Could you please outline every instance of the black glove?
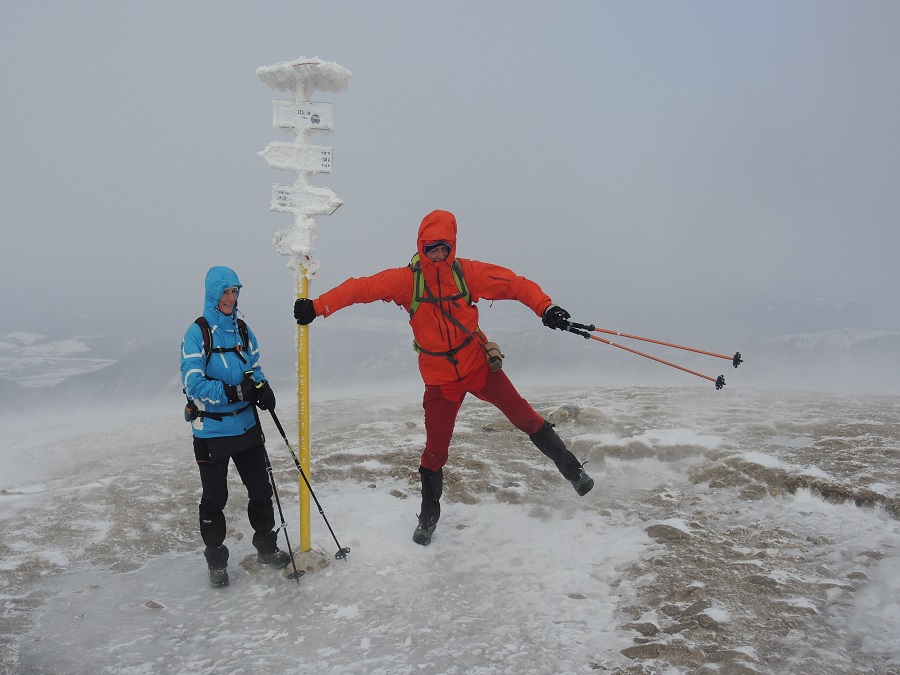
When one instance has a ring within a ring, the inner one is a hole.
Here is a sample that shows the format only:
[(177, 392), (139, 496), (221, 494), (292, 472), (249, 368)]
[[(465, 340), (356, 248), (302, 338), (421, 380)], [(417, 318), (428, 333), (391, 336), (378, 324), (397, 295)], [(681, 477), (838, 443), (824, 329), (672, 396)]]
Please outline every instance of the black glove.
[(224, 389), (225, 395), (228, 403), (237, 403), (241, 401), (240, 393), (240, 388), (233, 385), (229, 385), (225, 384)]
[(567, 311), (556, 305), (551, 305), (544, 313), (542, 319), (542, 323), (549, 328), (554, 329), (566, 330), (568, 327), (568, 320), (571, 316)]
[(258, 394), (257, 405), (260, 409), (265, 410), (275, 409), (276, 401), (274, 393), (267, 381), (261, 383), (258, 389)]
[(295, 301), (294, 306), (294, 316), (298, 324), (303, 325), (307, 325), (313, 321), (317, 316), (312, 299), (300, 298)]
[(225, 394), (229, 403), (235, 403), (243, 401), (254, 403), (258, 400), (260, 389), (264, 383), (257, 383), (252, 377), (252, 371), (248, 371), (244, 373), (244, 377), (239, 385), (224, 385)]

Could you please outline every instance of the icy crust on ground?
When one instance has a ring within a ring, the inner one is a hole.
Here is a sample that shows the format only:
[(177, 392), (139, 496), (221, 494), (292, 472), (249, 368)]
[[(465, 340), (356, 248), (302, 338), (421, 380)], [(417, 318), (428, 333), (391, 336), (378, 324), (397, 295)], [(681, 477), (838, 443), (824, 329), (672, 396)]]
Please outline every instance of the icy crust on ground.
[[(462, 409), (446, 472), (443, 515), (431, 547), (418, 547), (410, 541), (418, 507), (418, 457), (425, 439), (420, 400), (376, 398), (313, 403), (313, 486), (342, 545), (352, 548), (348, 561), (333, 561), (337, 547), (316, 511), (312, 514), (314, 556), (297, 559), (310, 570), (298, 584), (255, 565), (240, 484), (234, 476), (228, 509), (231, 587), (208, 589), (196, 527), (197, 480), (184, 422), (165, 420), (130, 427), (130, 432), (75, 433), (66, 439), (66, 452), (90, 458), (0, 493), (0, 588), (3, 594), (0, 670), (141, 673), (158, 672), (441, 673), (810, 673), (889, 673), (900, 669), (900, 529), (897, 476), (900, 472), (900, 401), (895, 397), (859, 398), (796, 392), (629, 387), (624, 389), (522, 392), (558, 429), (598, 483), (590, 495), (579, 499), (545, 458), (492, 407), (469, 398)], [(297, 473), (278, 433), (264, 416), (268, 444), (293, 543), (297, 544)], [(51, 458), (60, 443), (57, 437), (25, 445), (30, 454)], [(293, 414), (279, 412), (292, 438)]]

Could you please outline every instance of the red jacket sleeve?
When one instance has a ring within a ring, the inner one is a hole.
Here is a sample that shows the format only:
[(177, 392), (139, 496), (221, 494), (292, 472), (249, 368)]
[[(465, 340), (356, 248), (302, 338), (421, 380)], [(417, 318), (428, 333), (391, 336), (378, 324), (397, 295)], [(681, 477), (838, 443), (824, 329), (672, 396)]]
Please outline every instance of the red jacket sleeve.
[(413, 291), (413, 272), (407, 267), (384, 270), (369, 277), (351, 278), (321, 295), (313, 301), (317, 316), (325, 317), (352, 304), (369, 303), (380, 300), (397, 304), (409, 310)]
[(512, 270), (496, 265), (468, 259), (459, 259), (463, 274), (471, 294), (471, 300), (474, 302), (482, 298), (489, 300), (516, 300), (526, 305), (539, 316), (552, 304), (552, 300), (540, 287), (537, 283), (516, 274)]

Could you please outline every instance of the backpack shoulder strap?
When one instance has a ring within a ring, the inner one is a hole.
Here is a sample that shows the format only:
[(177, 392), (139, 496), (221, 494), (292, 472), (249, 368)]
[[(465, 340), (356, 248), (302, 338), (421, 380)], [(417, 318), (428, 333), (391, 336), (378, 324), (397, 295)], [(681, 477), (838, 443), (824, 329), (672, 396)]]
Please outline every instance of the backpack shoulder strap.
[(206, 363), (208, 364), (211, 356), (211, 352), (210, 348), (211, 344), (211, 334), (208, 322), (202, 315), (193, 322), (200, 327), (203, 340), (204, 352), (206, 355)]
[(414, 315), (421, 301), (424, 287), (424, 278), (421, 272), (420, 256), (417, 252), (412, 258), (408, 266), (413, 273), (413, 293), (409, 311), (410, 317)]
[[(409, 312), (411, 318), (415, 313), (423, 299), (428, 302), (433, 302), (441, 300), (454, 300), (461, 297), (469, 304), (471, 295), (465, 280), (461, 266), (458, 260), (454, 259), (451, 267), (458, 294), (449, 298), (434, 298), (426, 287), (421, 269), (420, 257), (417, 252), (412, 258), (408, 266), (412, 270), (414, 277), (413, 294)], [(423, 298), (423, 293), (428, 296)]]
[(458, 289), (465, 299), (466, 303), (469, 303), (471, 295), (465, 280), (461, 266), (458, 259), (454, 259), (452, 266), (453, 275)]
[(243, 345), (245, 349), (249, 346), (249, 333), (248, 328), (246, 322), (242, 319), (238, 318), (237, 322), (238, 324), (239, 335), (240, 335)]
[(246, 361), (240, 353), (249, 346), (249, 331), (246, 323), (242, 318), (237, 320), (239, 334), (242, 344), (242, 348), (235, 349), (233, 348), (221, 348), (211, 349), (211, 331), (207, 320), (202, 315), (193, 321), (200, 327), (203, 339), (204, 351), (206, 355), (205, 359), (207, 366), (213, 352), (221, 352), (236, 351), (241, 361)]

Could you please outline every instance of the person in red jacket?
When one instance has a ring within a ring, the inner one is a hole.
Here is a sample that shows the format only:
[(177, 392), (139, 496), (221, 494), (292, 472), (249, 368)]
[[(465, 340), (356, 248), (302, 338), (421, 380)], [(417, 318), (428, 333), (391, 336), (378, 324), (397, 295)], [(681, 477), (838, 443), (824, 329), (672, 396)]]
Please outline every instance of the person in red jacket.
[(423, 218), (418, 232), (417, 255), (409, 266), (385, 270), (369, 277), (351, 278), (313, 300), (301, 298), (294, 303), (294, 317), (301, 326), (311, 323), (317, 316), (326, 317), (349, 305), (379, 301), (393, 302), (408, 311), (418, 353), (418, 365), (425, 385), (424, 402), (426, 441), (420, 464), (422, 503), (413, 540), (420, 545), (429, 545), (439, 519), (444, 467), (458, 411), (467, 392), (494, 405), (547, 456), (581, 496), (592, 490), (594, 482), (555, 432), (552, 424), (541, 417), (517, 391), (502, 369), (493, 370), (486, 355), (487, 336), (478, 328), (477, 300), (517, 300), (533, 310), (549, 328), (565, 330), (570, 314), (552, 302), (536, 283), (501, 266), (456, 257), (457, 222), (452, 213), (437, 209)]

